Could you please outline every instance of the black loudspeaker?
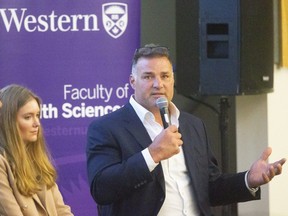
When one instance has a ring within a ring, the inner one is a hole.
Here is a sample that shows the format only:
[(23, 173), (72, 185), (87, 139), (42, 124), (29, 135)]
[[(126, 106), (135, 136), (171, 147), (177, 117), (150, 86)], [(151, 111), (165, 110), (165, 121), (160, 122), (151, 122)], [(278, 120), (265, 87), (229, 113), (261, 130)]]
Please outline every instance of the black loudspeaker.
[(180, 0), (176, 0), (176, 64), (175, 71), (177, 92), (184, 95), (239, 95), (267, 93), (273, 91), (273, 72), (274, 68), (273, 49), (273, 1), (269, 0)]

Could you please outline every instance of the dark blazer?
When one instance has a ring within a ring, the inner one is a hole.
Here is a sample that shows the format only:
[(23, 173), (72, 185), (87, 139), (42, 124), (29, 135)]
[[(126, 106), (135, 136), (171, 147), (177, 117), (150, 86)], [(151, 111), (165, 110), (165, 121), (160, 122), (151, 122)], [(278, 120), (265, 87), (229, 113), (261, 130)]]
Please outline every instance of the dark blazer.
[[(126, 104), (124, 107), (110, 114), (98, 118), (91, 123), (88, 130), (87, 139), (87, 162), (88, 176), (92, 195), (97, 204), (100, 216), (156, 216), (163, 203), (165, 196), (165, 186), (163, 173), (161, 163), (151, 172), (149, 170), (142, 155), (141, 151), (150, 145), (152, 142), (143, 124), (130, 104)], [(256, 195), (256, 197), (252, 196), (246, 187), (244, 178), (245, 172), (229, 175), (221, 173), (217, 165), (217, 161), (211, 152), (209, 146), (205, 127), (202, 121), (193, 115), (181, 111), (179, 119), (179, 128), (183, 141), (183, 150), (186, 164), (191, 180), (197, 203), (202, 214), (206, 216), (211, 215), (210, 206), (227, 204), (235, 202), (241, 202), (260, 198), (260, 190)]]

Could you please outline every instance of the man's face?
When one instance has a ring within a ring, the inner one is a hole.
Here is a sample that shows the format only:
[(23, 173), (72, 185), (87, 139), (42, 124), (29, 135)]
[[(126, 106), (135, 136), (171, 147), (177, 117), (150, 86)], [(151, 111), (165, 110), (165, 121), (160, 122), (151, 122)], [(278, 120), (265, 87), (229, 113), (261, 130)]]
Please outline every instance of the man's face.
[(136, 67), (136, 74), (130, 76), (130, 83), (134, 91), (136, 101), (148, 110), (152, 112), (155, 111), (159, 111), (156, 105), (156, 100), (160, 97), (164, 96), (170, 101), (172, 100), (174, 92), (174, 82), (173, 69), (171, 64), (166, 57), (162, 57), (144, 58), (143, 57), (138, 60)]

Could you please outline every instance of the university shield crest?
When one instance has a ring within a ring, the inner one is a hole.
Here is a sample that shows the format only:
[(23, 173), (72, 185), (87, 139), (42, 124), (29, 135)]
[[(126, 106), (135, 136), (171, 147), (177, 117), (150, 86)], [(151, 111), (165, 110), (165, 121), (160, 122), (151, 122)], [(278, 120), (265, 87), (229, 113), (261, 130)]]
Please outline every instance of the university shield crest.
[(121, 36), (125, 31), (127, 26), (128, 20), (128, 8), (127, 4), (115, 2), (110, 2), (112, 3), (107, 3), (102, 5), (102, 19), (104, 27), (107, 33), (112, 37), (116, 39), (117, 38)]

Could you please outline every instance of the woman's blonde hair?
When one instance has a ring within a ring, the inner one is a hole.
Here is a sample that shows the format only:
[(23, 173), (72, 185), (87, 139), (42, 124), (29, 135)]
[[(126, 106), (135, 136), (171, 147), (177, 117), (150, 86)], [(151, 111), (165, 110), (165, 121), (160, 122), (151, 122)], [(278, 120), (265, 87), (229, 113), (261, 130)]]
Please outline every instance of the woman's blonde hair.
[(6, 87), (0, 90), (0, 99), (1, 103), (0, 110), (0, 147), (5, 151), (8, 160), (13, 169), (17, 187), (21, 193), (26, 196), (30, 196), (40, 190), (42, 185), (47, 185), (48, 189), (54, 185), (57, 177), (56, 171), (52, 163), (50, 154), (47, 148), (43, 134), (43, 130), (41, 126), (39, 126), (38, 139), (34, 142), (25, 145), (21, 138), (19, 128), (17, 122), (17, 114), (20, 108), (24, 106), (28, 102), (34, 99), (36, 100), (40, 109), (41, 99), (30, 90), (21, 86), (13, 84)]

